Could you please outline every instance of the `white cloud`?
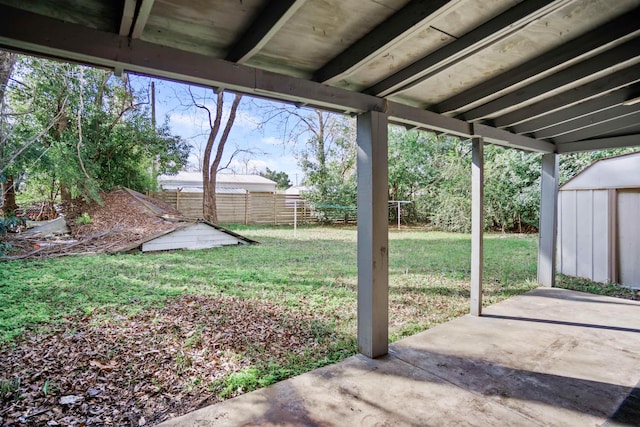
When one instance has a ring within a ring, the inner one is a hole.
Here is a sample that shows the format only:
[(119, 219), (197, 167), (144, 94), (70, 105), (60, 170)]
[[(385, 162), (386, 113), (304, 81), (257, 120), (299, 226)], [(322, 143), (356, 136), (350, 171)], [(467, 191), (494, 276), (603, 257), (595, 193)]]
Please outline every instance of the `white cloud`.
[[(261, 122), (259, 118), (250, 114), (249, 112), (243, 111), (239, 109), (236, 114), (236, 118), (234, 122), (234, 126), (237, 126), (242, 128), (251, 129), (251, 130), (256, 129), (260, 122)], [(225, 121), (228, 116), (229, 112), (226, 108), (223, 117)]]
[(261, 140), (262, 143), (272, 145), (281, 145), (283, 144), (283, 140), (280, 138), (278, 138), (273, 136), (269, 136), (267, 137), (263, 137)]
[(194, 115), (190, 113), (172, 113), (169, 120), (171, 126), (177, 126), (190, 127), (196, 125), (196, 119)]

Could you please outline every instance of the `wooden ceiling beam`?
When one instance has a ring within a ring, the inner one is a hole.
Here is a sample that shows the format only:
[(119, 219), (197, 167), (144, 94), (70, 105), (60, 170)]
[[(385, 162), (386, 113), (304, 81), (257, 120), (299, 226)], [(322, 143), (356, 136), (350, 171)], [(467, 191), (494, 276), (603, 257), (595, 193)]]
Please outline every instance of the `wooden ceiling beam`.
[[(640, 122), (640, 111), (637, 110), (631, 111), (626, 115), (622, 116), (617, 116), (609, 120), (603, 121), (559, 136), (554, 138), (553, 141), (558, 144), (596, 138), (620, 131), (628, 128), (637, 126)], [(638, 140), (636, 145), (640, 145), (640, 140)]]
[(575, 60), (579, 57), (636, 32), (640, 30), (640, 7), (639, 7), (585, 34), (567, 42), (537, 57), (459, 93), (433, 106), (432, 110), (441, 113), (453, 113), (462, 112), (481, 104), (484, 99), (489, 99), (502, 91), (508, 91), (510, 87), (546, 71)]
[(557, 153), (564, 154), (585, 151), (589, 151), (605, 149), (620, 148), (632, 147), (640, 145), (640, 134), (632, 134), (623, 136), (600, 138), (566, 143), (557, 145)]
[[(385, 96), (406, 90), (418, 84), (444, 69), (457, 63), (513, 33), (520, 30), (532, 21), (538, 19), (565, 2), (554, 0), (531, 0), (520, 3), (434, 52), (426, 56), (379, 82), (364, 91), (366, 93), (378, 96)], [(551, 3), (553, 7), (548, 7)]]
[(474, 108), (462, 114), (461, 118), (467, 121), (474, 121), (486, 118), (537, 98), (546, 96), (550, 93), (560, 90), (574, 82), (608, 70), (624, 63), (640, 57), (640, 38), (633, 38), (613, 48), (591, 57), (518, 89), (512, 92)]
[(131, 33), (131, 39), (140, 39), (146, 25), (152, 9), (155, 0), (141, 0), (139, 7)]
[(508, 128), (512, 132), (521, 134), (535, 132), (555, 127), (559, 127), (568, 122), (617, 106), (630, 99), (640, 96), (640, 83), (625, 86), (608, 93), (587, 100), (571, 106), (554, 111), (536, 118), (533, 118), (522, 123)]
[(466, 137), (481, 136), (494, 143), (526, 150), (549, 152), (554, 150), (553, 144), (482, 125), (476, 125), (472, 130), (468, 122), (369, 95), (333, 87), (308, 80), (284, 75), (198, 54), (101, 31), (80, 25), (61, 21), (0, 4), (0, 47), (18, 51), (103, 67), (118, 68), (131, 72), (209, 87), (223, 88), (264, 98), (295, 103), (304, 103), (313, 107), (356, 114), (371, 111), (383, 112), (396, 121)]
[(576, 105), (583, 101), (598, 97), (632, 84), (640, 82), (640, 64), (636, 64), (617, 71), (573, 89), (558, 94), (493, 119), (491, 123), (493, 126), (501, 128), (508, 127), (542, 116), (554, 113), (559, 110)]
[(533, 133), (534, 138), (555, 138), (565, 134), (590, 127), (617, 118), (621, 118), (631, 114), (634, 114), (640, 111), (640, 105), (629, 106), (619, 105), (598, 111), (592, 114), (588, 114), (583, 116)]
[(343, 51), (314, 73), (313, 80), (319, 82), (330, 84), (355, 67), (373, 57), (392, 43), (402, 38), (416, 27), (431, 19), (448, 4), (453, 3), (448, 0), (413, 0), (370, 32)]
[(245, 63), (263, 47), (286, 23), (302, 6), (306, 0), (280, 0), (268, 2), (266, 6), (256, 17), (252, 24), (247, 28), (230, 49), (225, 60), (238, 63)]
[(130, 35), (134, 20), (135, 16), (136, 8), (136, 0), (124, 0), (120, 27), (119, 30), (119, 35), (127, 37)]

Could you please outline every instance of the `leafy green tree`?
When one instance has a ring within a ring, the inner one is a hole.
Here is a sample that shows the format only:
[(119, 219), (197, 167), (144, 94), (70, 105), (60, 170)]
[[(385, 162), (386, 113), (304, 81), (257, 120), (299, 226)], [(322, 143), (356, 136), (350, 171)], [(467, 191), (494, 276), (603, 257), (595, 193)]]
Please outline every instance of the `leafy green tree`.
[(278, 172), (267, 167), (265, 171), (260, 172), (260, 176), (271, 180), (276, 182), (276, 188), (278, 189), (285, 190), (292, 186), (288, 174), (282, 171)]
[[(389, 134), (389, 180), (390, 198), (410, 200), (414, 202), (404, 214), (404, 218), (415, 221), (427, 221), (436, 227), (444, 230), (466, 232), (470, 231), (471, 167), (470, 143), (456, 139), (391, 127)], [(487, 144), (485, 148), (485, 228), (504, 231), (529, 231), (538, 228), (539, 215), (541, 155), (530, 153)], [(565, 182), (597, 159), (629, 152), (634, 149), (617, 149), (564, 155), (560, 156), (560, 167), (561, 183)]]
[(143, 191), (155, 188), (155, 173), (176, 173), (187, 161), (189, 145), (180, 138), (171, 135), (166, 124), (157, 129), (152, 125), (146, 93), (135, 93), (126, 76), (120, 79), (108, 71), (33, 58), (21, 57), (16, 67), (16, 83), (9, 90), (9, 103), (15, 115), (7, 145), (20, 148), (10, 167), (18, 168), (26, 178), (26, 185), (33, 178), (40, 184), (47, 182), (56, 189), (48, 192), (49, 196), (53, 195), (68, 199), (75, 197), (99, 199), (99, 192), (120, 185)]
[[(431, 217), (439, 187), (438, 183), (442, 178), (441, 170), (446, 161), (446, 152), (457, 140), (445, 137), (439, 137), (432, 133), (422, 132), (413, 130), (409, 131), (401, 127), (391, 126), (389, 130), (389, 200), (410, 200), (414, 203), (402, 207), (405, 220), (413, 222), (427, 222)], [(391, 211), (392, 217), (396, 215), (395, 211)]]
[(275, 121), (283, 132), (283, 140), (293, 148), (298, 163), (305, 175), (303, 185), (310, 187), (303, 196), (312, 203), (320, 221), (339, 219), (347, 220), (355, 217), (356, 197), (356, 140), (355, 121), (347, 116), (328, 112), (317, 109), (299, 108), (283, 105), (268, 107), (263, 113), (263, 121), (260, 126)]
[(469, 143), (461, 141), (455, 138), (442, 138), (438, 140), (440, 146), (434, 160), (438, 171), (437, 177), (432, 183), (434, 189), (433, 204), (429, 214), (430, 221), (437, 228), (449, 231), (460, 232), (470, 232), (471, 218), (471, 148)]
[(487, 228), (498, 229), (504, 232), (514, 230), (521, 232), (537, 228), (539, 215), (541, 156), (536, 153), (530, 153), (491, 145), (487, 145), (485, 152), (485, 224)]
[(357, 195), (355, 124), (353, 120), (348, 117), (318, 110), (313, 110), (301, 118), (310, 136), (306, 141), (305, 148), (299, 155), (299, 163), (305, 175), (305, 184), (311, 188), (305, 195), (313, 204), (321, 220), (326, 221), (334, 219), (342, 219), (346, 221), (354, 215)]

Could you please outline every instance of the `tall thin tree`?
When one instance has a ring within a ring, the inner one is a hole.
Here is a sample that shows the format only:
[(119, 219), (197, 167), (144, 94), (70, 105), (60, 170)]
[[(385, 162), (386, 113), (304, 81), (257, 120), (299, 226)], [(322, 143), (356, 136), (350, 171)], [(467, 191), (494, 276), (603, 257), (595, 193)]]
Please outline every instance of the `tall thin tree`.
[[(7, 135), (4, 135), (5, 127), (5, 97), (6, 89), (14, 67), (17, 57), (15, 53), (4, 51), (0, 51), (0, 142), (0, 164), (3, 164), (8, 160), (3, 158), (3, 154), (2, 145)], [(5, 176), (0, 175), (2, 202), (1, 208), (5, 215), (15, 215), (17, 208), (15, 193), (14, 176), (10, 173)]]
[(203, 183), (203, 212), (204, 218), (214, 223), (218, 223), (217, 207), (216, 200), (216, 181), (225, 146), (236, 117), (238, 107), (242, 98), (241, 94), (235, 94), (222, 133), (218, 139), (218, 135), (222, 124), (224, 111), (224, 90), (217, 91), (216, 109), (214, 114), (203, 104), (195, 104), (200, 108), (205, 109), (209, 114), (209, 124), (210, 130), (204, 152), (202, 169)]

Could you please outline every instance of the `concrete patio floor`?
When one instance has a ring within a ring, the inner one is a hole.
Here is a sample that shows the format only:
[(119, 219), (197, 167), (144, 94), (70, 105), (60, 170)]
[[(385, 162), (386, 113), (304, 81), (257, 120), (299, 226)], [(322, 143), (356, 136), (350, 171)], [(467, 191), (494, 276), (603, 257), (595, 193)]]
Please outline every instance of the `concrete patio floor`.
[(362, 426), (409, 425), (432, 426), (496, 426), (500, 425), (593, 426), (640, 425), (640, 394), (637, 389), (640, 379), (640, 302), (599, 296), (559, 289), (540, 288), (486, 308), (482, 317), (465, 316), (392, 344), (388, 356), (374, 360), (358, 355), (343, 361), (165, 422), (163, 426), (261, 425)]

